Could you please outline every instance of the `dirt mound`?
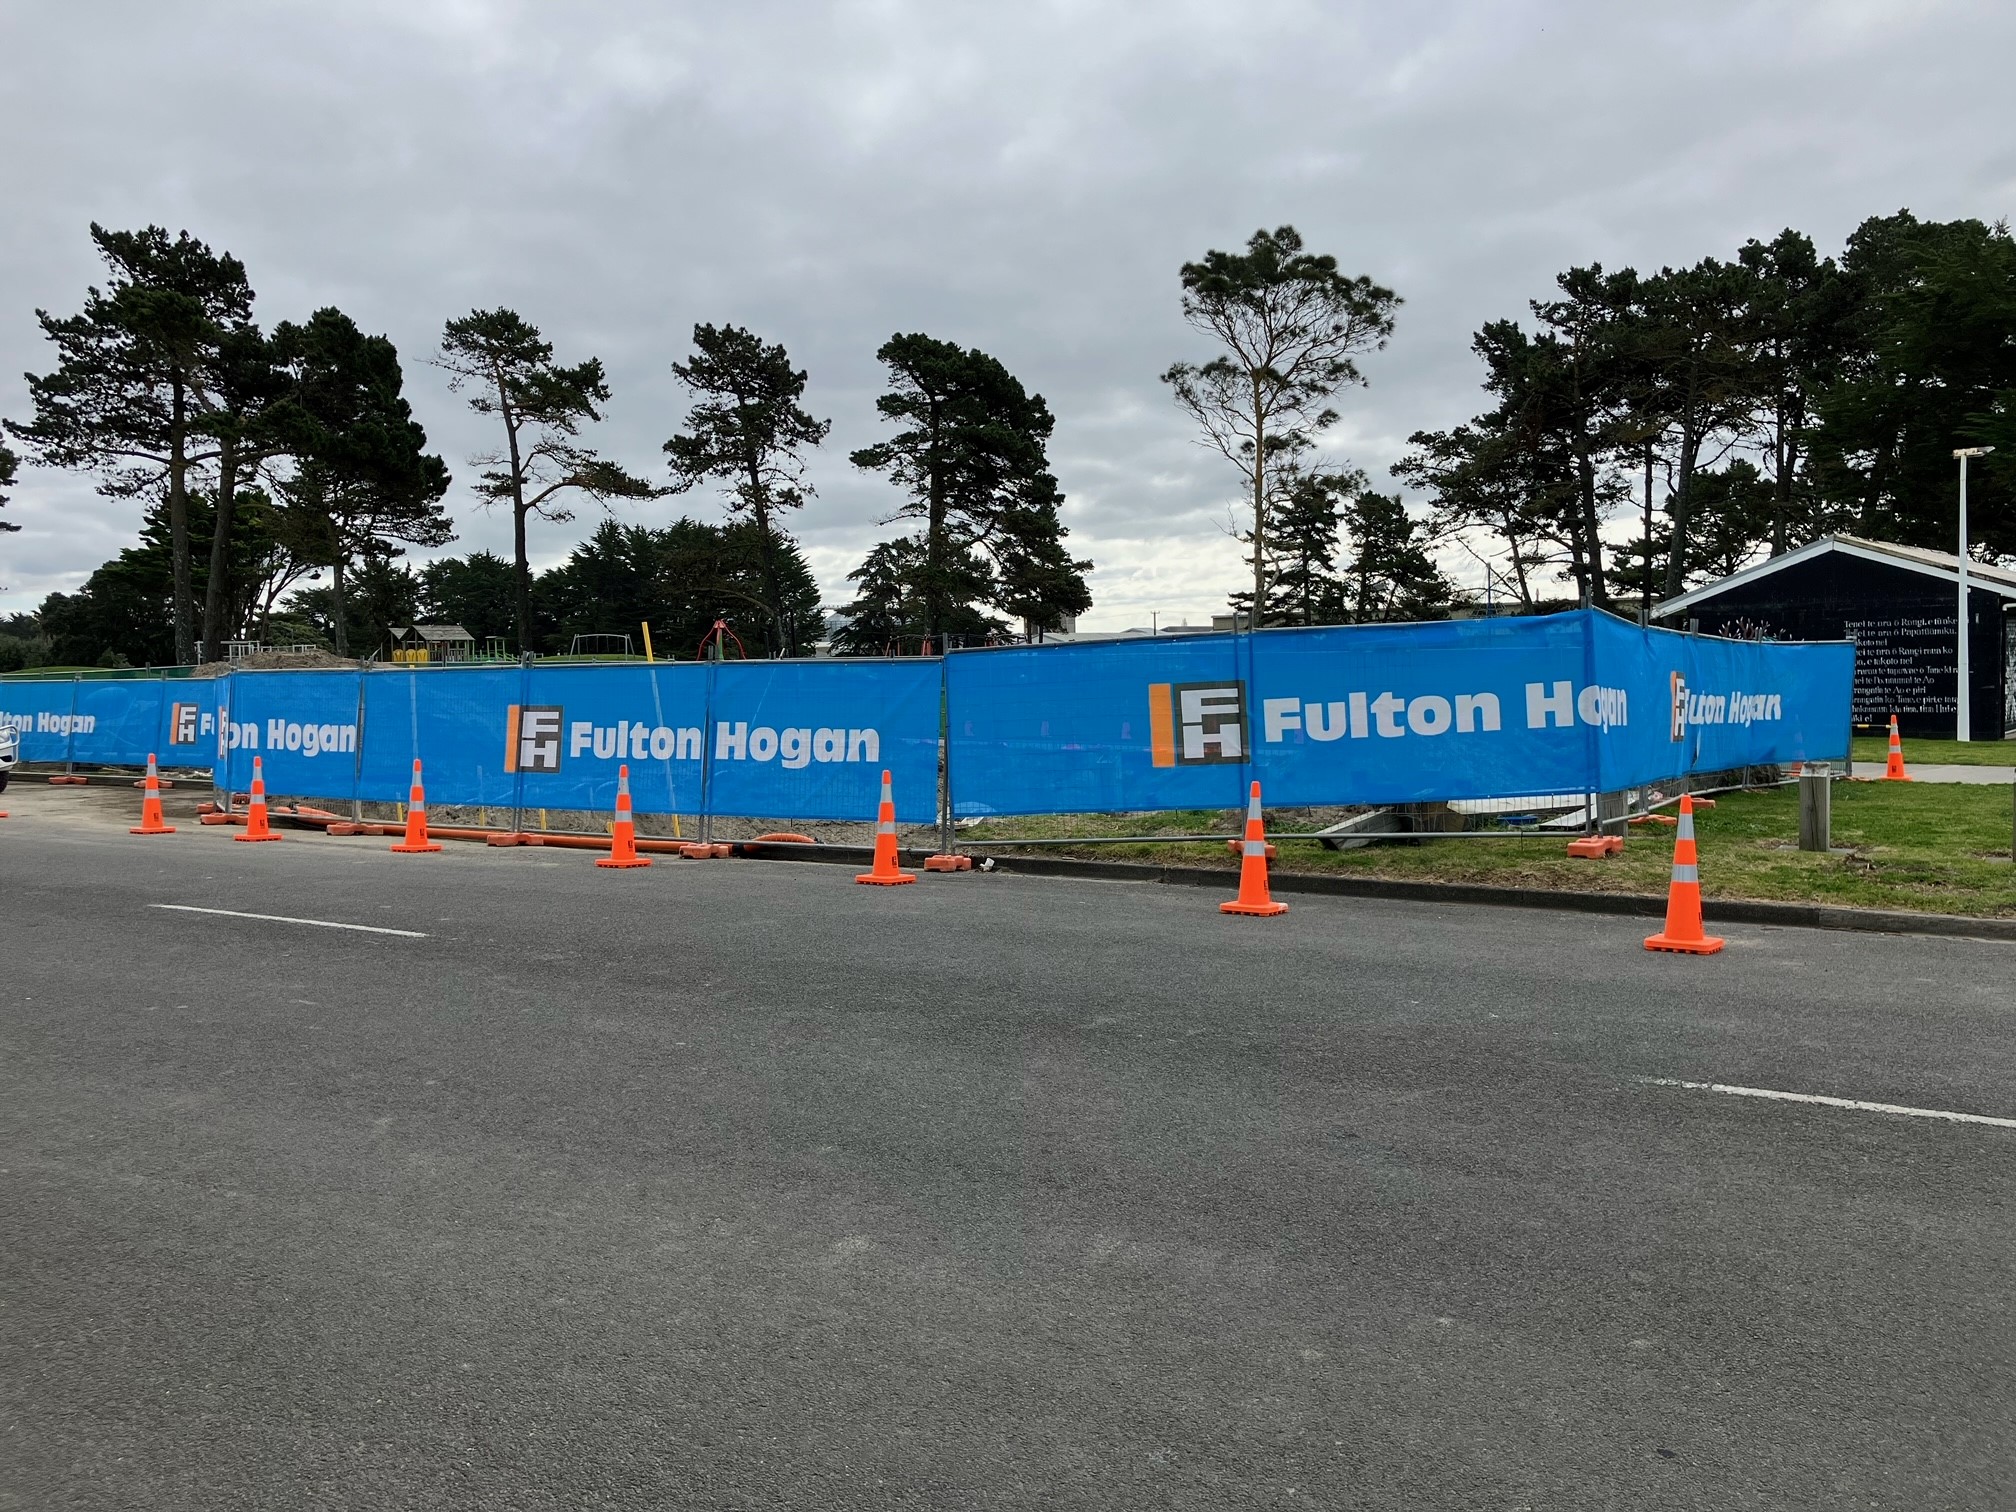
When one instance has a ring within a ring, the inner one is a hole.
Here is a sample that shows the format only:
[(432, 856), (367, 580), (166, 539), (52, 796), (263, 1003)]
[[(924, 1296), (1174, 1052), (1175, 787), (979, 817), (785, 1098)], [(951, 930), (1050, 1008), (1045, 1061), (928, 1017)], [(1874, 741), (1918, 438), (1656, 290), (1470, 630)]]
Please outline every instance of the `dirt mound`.
[(269, 650), (254, 653), (234, 661), (203, 663), (194, 668), (191, 675), (197, 677), (214, 677), (236, 670), (354, 669), (361, 664), (357, 659), (339, 657), (329, 652), (318, 650)]

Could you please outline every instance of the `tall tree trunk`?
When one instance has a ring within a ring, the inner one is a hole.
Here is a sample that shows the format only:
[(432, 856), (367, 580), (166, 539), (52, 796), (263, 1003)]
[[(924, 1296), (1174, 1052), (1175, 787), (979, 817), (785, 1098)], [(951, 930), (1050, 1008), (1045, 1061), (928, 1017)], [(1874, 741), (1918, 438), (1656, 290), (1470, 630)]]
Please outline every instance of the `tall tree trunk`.
[(1578, 604), (1582, 607), (1588, 607), (1591, 602), (1590, 574), (1584, 538), (1578, 523), (1568, 532), (1563, 543), (1569, 553), (1570, 575), (1575, 584)]
[(945, 579), (944, 566), (946, 519), (945, 483), (940, 449), (941, 425), (939, 402), (935, 396), (931, 400), (928, 501), (924, 600), (927, 638), (931, 641), (931, 648), (942, 653), (946, 648), (941, 641), (941, 626), (950, 604), (945, 603)]
[(237, 450), (230, 438), (219, 442), (218, 485), (202, 624), (203, 655), (209, 660), (219, 660), (224, 637), (225, 607), (228, 601), (229, 547), (235, 509)]
[(1682, 421), (1677, 479), (1672, 510), (1672, 532), (1665, 581), (1665, 597), (1676, 597), (1682, 589), (1686, 567), (1687, 531), (1691, 522), (1691, 487), (1703, 438), (1695, 432), (1695, 418), (1691, 414)]
[(1526, 569), (1527, 561), (1519, 546), (1517, 537), (1508, 526), (1506, 537), (1511, 546), (1510, 558), (1516, 586), (1523, 609), (1529, 613), (1534, 609), (1534, 603)]
[(1879, 534), (1878, 518), (1883, 491), (1886, 484), (1894, 447), (1893, 441), (1887, 439), (1873, 457), (1856, 524), (1857, 533), (1869, 536)]
[(179, 377), (173, 382), (171, 419), (168, 494), (171, 565), (171, 613), (176, 661), (183, 666), (194, 662), (192, 571), (186, 479), (188, 465), (186, 446), (187, 403), (185, 389)]
[(514, 613), (519, 654), (522, 658), (531, 648), (530, 576), (527, 543), (527, 512), (521, 504), (514, 503)]
[(1774, 468), (1773, 515), (1771, 526), (1771, 556), (1785, 554), (1789, 544), (1789, 519), (1791, 495), (1790, 471), (1793, 450), (1788, 440), (1790, 420), (1782, 389), (1774, 404), (1773, 423), (1773, 464)]
[(1648, 620), (1654, 571), (1653, 539), (1654, 495), (1654, 447), (1649, 439), (1645, 442), (1644, 457), (1643, 544), (1641, 591), (1641, 608)]
[(515, 565), (514, 606), (519, 653), (521, 658), (531, 650), (530, 580), (527, 541), (527, 506), (524, 495), (524, 474), (518, 439), (518, 424), (502, 370), (496, 376), (500, 414), (506, 426), (513, 508)]
[(1587, 601), (1597, 605), (1606, 604), (1609, 597), (1603, 567), (1601, 529), (1596, 500), (1596, 472), (1592, 461), (1584, 448), (1578, 455), (1578, 471), (1580, 523), (1588, 560)]
[(780, 599), (767, 497), (756, 464), (752, 459), (749, 467), (751, 487), (751, 513), (758, 529), (760, 569), (770, 620), (766, 628), (766, 643), (772, 657), (781, 654), (787, 656), (796, 654), (786, 622)]
[(344, 553), (339, 543), (332, 562), (332, 638), (336, 655), (343, 657), (348, 657), (347, 610), (343, 566)]
[(1254, 588), (1249, 627), (1256, 630), (1264, 624), (1266, 582), (1265, 559), (1265, 457), (1266, 411), (1262, 396), (1261, 379), (1257, 373), (1252, 377), (1255, 448), (1253, 474), (1253, 504), (1255, 516), (1253, 539)]

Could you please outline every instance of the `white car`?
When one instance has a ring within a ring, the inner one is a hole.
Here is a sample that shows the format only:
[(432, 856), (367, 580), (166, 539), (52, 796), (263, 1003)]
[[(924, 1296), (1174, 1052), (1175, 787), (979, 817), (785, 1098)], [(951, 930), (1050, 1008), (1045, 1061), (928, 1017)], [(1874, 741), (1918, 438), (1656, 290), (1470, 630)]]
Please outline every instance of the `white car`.
[(0, 723), (0, 791), (4, 791), (12, 771), (19, 759), (20, 739), (18, 730), (11, 724)]

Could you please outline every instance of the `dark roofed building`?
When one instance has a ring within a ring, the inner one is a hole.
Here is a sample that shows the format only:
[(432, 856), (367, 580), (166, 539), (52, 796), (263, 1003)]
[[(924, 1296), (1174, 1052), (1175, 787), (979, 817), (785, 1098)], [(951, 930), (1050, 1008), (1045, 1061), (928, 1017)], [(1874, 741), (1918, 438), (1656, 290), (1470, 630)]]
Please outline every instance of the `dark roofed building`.
[[(1894, 712), (1905, 735), (1951, 739), (1956, 732), (1958, 558), (1951, 554), (1843, 535), (1826, 537), (1660, 604), (1651, 614), (1669, 627), (1737, 638), (1785, 640), (1852, 640), (1857, 648), (1852, 716), (1858, 724), (1884, 724)], [(1997, 741), (2016, 726), (2016, 570), (1968, 561), (1971, 739)]]

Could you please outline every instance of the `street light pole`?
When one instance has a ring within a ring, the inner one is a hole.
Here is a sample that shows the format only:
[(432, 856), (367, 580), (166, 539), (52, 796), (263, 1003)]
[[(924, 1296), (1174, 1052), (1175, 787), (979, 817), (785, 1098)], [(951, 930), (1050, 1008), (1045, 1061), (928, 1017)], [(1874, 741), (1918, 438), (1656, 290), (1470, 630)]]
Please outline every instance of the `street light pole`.
[(1969, 609), (1967, 502), (1968, 459), (1988, 455), (1994, 448), (1984, 446), (1955, 449), (1953, 455), (1960, 464), (1959, 491), (1958, 613), (1957, 625), (1956, 740), (1969, 743), (1971, 736), (1971, 688), (1969, 658)]

